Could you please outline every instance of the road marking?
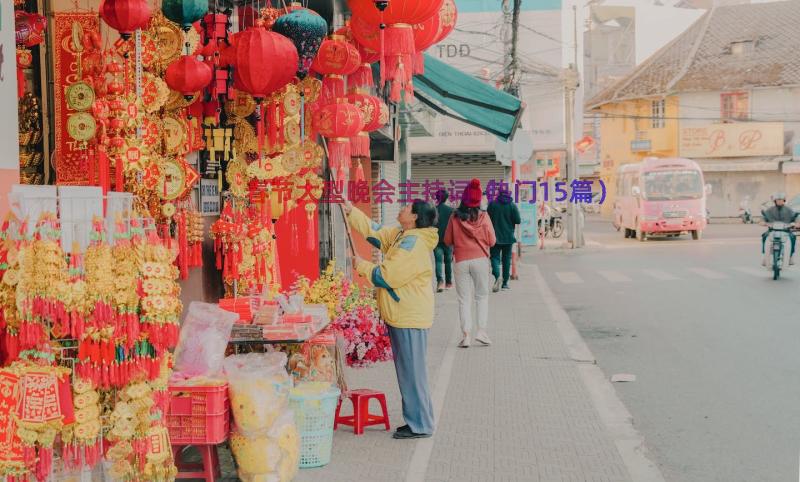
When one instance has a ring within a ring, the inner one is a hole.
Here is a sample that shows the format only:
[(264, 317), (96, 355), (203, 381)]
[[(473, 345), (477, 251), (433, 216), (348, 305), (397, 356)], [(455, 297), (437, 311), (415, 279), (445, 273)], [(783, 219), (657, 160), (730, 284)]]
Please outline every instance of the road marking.
[(564, 284), (574, 284), (583, 283), (583, 279), (575, 272), (555, 272), (555, 276)]
[(678, 280), (679, 278), (667, 272), (659, 270), (648, 269), (644, 269), (643, 272), (649, 276), (654, 278), (658, 280), (669, 281), (674, 280)]
[[(450, 341), (444, 355), (443, 360), (437, 372), (435, 381), (432, 387), (431, 399), (434, 413), (434, 423), (438, 424), (441, 420), (441, 416), (454, 365), (455, 354), (458, 349), (456, 342), (460, 333), (460, 326), (454, 322), (453, 330), (448, 338)], [(425, 482), (428, 468), (436, 436), (425, 439), (419, 439), (416, 444), (405, 477), (405, 482)]]
[(709, 279), (714, 279), (718, 280), (727, 278), (727, 276), (721, 273), (716, 272), (705, 268), (689, 268), (689, 272), (690, 271), (703, 277)]
[(761, 269), (753, 267), (734, 267), (733, 269), (737, 271), (758, 277), (765, 277), (770, 273), (764, 268)]
[(616, 271), (606, 270), (598, 270), (598, 274), (599, 274), (603, 277), (610, 282), (614, 283), (621, 282), (629, 282), (632, 280), (625, 275)]
[(536, 265), (531, 265), (537, 289), (554, 320), (571, 359), (575, 361), (579, 372), (594, 406), (625, 464), (631, 480), (639, 482), (665, 482), (658, 465), (653, 462), (644, 438), (632, 424), (633, 417), (620, 399), (615, 389), (596, 362), (592, 353), (543, 277), (540, 268)]

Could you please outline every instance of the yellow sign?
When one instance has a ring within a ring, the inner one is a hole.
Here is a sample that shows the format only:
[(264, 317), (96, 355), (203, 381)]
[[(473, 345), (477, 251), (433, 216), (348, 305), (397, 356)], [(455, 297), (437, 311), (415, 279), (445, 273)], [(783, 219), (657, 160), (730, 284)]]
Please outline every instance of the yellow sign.
[(706, 126), (686, 127), (680, 128), (680, 156), (690, 158), (741, 157), (782, 155), (784, 151), (784, 130), (783, 123), (750, 123), (715, 124)]

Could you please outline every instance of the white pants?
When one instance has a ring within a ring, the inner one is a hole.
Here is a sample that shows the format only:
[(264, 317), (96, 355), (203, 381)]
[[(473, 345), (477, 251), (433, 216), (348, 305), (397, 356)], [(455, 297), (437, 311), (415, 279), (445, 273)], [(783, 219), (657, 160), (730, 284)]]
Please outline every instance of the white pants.
[(489, 258), (479, 258), (455, 263), (454, 274), (459, 306), (460, 319), (462, 331), (467, 334), (472, 333), (473, 323), (473, 304), (477, 305), (477, 322), (479, 331), (487, 328), (489, 305), (489, 282), (491, 270)]

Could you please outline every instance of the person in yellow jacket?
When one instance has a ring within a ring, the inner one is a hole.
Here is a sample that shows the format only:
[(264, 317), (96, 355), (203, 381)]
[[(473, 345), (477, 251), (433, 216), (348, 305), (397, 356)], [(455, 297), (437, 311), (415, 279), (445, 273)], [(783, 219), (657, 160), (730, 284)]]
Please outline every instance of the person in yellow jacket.
[(406, 424), (398, 428), (392, 436), (397, 439), (428, 438), (434, 431), (433, 410), (428, 383), (426, 360), (428, 330), (432, 326), (434, 311), (434, 299), (432, 253), (438, 242), (437, 211), (431, 204), (423, 201), (415, 201), (401, 209), (397, 219), (401, 227), (381, 227), (348, 202), (344, 206), (350, 226), (383, 253), (383, 261), (378, 264), (355, 257), (352, 262), (358, 274), (366, 278), (376, 288), (379, 311), (388, 328), (402, 403), (403, 414)]

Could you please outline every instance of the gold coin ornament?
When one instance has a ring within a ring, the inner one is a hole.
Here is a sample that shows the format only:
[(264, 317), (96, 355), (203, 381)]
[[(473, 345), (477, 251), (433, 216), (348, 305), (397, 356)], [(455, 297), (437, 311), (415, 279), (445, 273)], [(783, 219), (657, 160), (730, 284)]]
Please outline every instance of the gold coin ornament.
[(286, 117), (295, 117), (300, 115), (301, 105), (301, 99), (299, 94), (294, 86), (291, 86), (291, 88), (287, 88), (287, 92), (283, 96), (282, 101)]
[(229, 184), (231, 193), (237, 197), (245, 197), (248, 193), (248, 184), (249, 180), (247, 163), (242, 158), (237, 158), (229, 163), (227, 168), (226, 177)]
[(187, 135), (187, 126), (183, 120), (175, 116), (166, 116), (162, 122), (162, 131), (165, 147), (168, 153), (177, 154), (181, 152), (185, 147)]
[(282, 161), (281, 163), (284, 170), (289, 174), (293, 174), (299, 171), (304, 165), (303, 151), (297, 147), (287, 149), (281, 157)]
[(244, 92), (237, 92), (236, 98), (226, 101), (225, 105), (226, 113), (231, 116), (242, 118), (250, 116), (255, 112), (256, 106), (255, 101), (251, 95)]
[(321, 167), (321, 162), (324, 155), (324, 150), (320, 145), (310, 140), (305, 140), (302, 147), (304, 166), (308, 168), (316, 168)]
[(172, 201), (183, 197), (199, 179), (199, 174), (181, 158), (170, 158), (164, 160), (160, 170), (161, 177), (157, 187), (158, 195), (165, 200)]
[(142, 80), (142, 94), (141, 98), (146, 113), (154, 113), (161, 109), (166, 103), (170, 95), (170, 90), (165, 81), (158, 77), (150, 73), (144, 73)]
[(82, 142), (88, 141), (94, 137), (96, 130), (96, 123), (94, 118), (88, 112), (78, 112), (69, 116), (67, 122), (67, 131), (70, 136), (77, 141)]
[(84, 111), (90, 109), (96, 96), (94, 90), (88, 83), (82, 81), (78, 81), (67, 87), (66, 96), (67, 105), (72, 109), (78, 111)]
[(284, 131), (286, 144), (291, 145), (295, 145), (300, 143), (301, 134), (300, 125), (297, 120), (287, 119), (284, 127)]
[(193, 103), (196, 99), (199, 94), (199, 92), (192, 94), (188, 100), (180, 92), (169, 89), (169, 94), (165, 103), (164, 109), (168, 111), (173, 111), (181, 109), (187, 107)]
[(233, 132), (234, 142), (234, 147), (236, 151), (244, 154), (248, 152), (257, 152), (258, 148), (257, 143), (257, 139), (255, 131), (251, 124), (244, 119), (237, 119), (234, 124)]
[(304, 94), (306, 104), (316, 102), (320, 94), (322, 86), (321, 80), (308, 76), (300, 83), (300, 87)]
[(162, 208), (162, 213), (166, 218), (170, 218), (174, 215), (176, 211), (176, 206), (172, 203), (165, 203)]

